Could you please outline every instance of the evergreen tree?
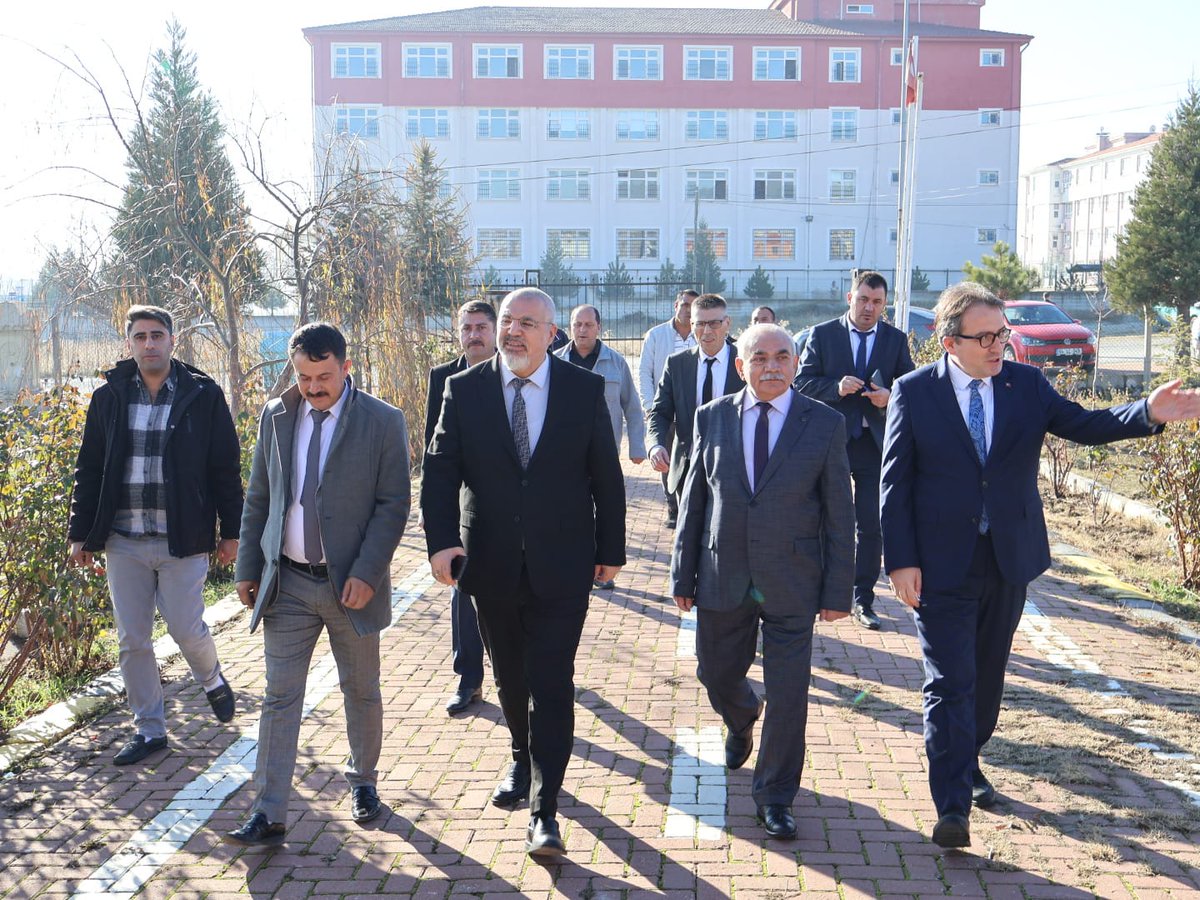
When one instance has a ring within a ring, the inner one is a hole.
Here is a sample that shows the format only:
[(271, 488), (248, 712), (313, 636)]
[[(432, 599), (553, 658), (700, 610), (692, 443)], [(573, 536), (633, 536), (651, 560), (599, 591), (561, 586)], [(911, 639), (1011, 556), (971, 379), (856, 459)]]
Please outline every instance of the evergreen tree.
[(673, 303), (676, 294), (686, 286), (687, 279), (685, 271), (674, 265), (668, 257), (661, 265), (657, 277), (658, 284), (657, 291), (657, 300)]
[(687, 253), (684, 266), (687, 279), (702, 293), (722, 293), (726, 287), (726, 282), (717, 263), (706, 221), (701, 219), (694, 238), (692, 250)]
[(928, 275), (922, 272), (919, 267), (914, 267), (911, 272), (910, 283), (910, 291), (928, 291), (930, 282)]
[(556, 300), (573, 302), (577, 296), (581, 280), (567, 262), (566, 264), (561, 242), (556, 235), (548, 241), (546, 250), (539, 263), (540, 283)]
[(981, 259), (982, 266), (976, 266), (969, 261), (964, 262), (963, 270), (967, 280), (978, 282), (1002, 299), (1015, 299), (1039, 284), (1040, 278), (1037, 272), (1024, 266), (1016, 253), (1004, 242), (996, 242), (993, 247), (991, 255), (984, 254)]
[(761, 300), (771, 299), (774, 293), (774, 287), (768, 273), (759, 265), (749, 278), (744, 288), (744, 294), (748, 299)]
[(623, 262), (616, 260), (609, 264), (603, 278), (603, 285), (601, 289), (601, 295), (604, 300), (611, 301), (628, 301), (634, 297), (633, 279)]

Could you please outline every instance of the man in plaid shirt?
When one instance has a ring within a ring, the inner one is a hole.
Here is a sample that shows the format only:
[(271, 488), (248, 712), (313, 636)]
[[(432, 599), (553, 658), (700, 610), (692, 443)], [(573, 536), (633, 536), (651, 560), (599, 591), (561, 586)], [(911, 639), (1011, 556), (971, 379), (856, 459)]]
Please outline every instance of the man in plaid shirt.
[[(239, 444), (232, 419), (221, 388), (205, 373), (171, 358), (174, 347), (171, 314), (155, 306), (133, 306), (126, 316), (126, 344), (132, 358), (117, 363), (91, 398), (76, 469), (69, 530), (71, 563), (92, 566), (94, 552), (103, 550), (119, 641), (119, 662), (134, 717), (135, 734), (113, 759), (118, 766), (136, 763), (167, 746), (163, 695), (151, 638), (156, 607), (221, 723), (233, 719), (235, 695), (221, 672), (214, 641), (203, 619), (202, 591), (214, 546), (219, 564), (226, 565), (236, 557), (242, 505)], [(218, 514), (221, 540), (216, 540)]]

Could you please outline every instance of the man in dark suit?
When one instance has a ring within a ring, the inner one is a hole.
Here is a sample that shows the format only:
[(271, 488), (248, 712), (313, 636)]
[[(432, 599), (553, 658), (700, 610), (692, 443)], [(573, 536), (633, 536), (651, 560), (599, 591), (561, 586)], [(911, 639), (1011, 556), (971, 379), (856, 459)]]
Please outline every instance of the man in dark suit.
[(879, 522), (879, 482), (886, 409), (893, 381), (914, 369), (905, 333), (881, 320), (887, 299), (888, 284), (881, 274), (868, 270), (859, 272), (847, 297), (848, 311), (842, 316), (813, 327), (800, 358), (796, 387), (801, 393), (832, 406), (846, 417), (847, 451), (854, 488), (856, 528), (856, 551), (853, 616), (861, 626), (877, 631), (881, 624), (874, 610), (874, 588), (880, 573), (882, 546)]
[[(719, 294), (704, 294), (693, 300), (691, 308), (691, 323), (698, 347), (671, 355), (659, 381), (648, 419), (651, 464), (656, 471), (667, 473), (667, 491), (678, 496), (682, 490), (689, 463), (695, 411), (701, 405), (717, 397), (740, 390), (745, 384), (735, 365), (736, 348), (726, 340), (730, 326), (726, 302)], [(675, 434), (673, 447), (670, 436), (673, 429)]]
[(785, 330), (771, 323), (750, 326), (738, 340), (737, 370), (749, 382), (746, 389), (701, 406), (696, 413), (692, 459), (682, 495), (671, 569), (672, 589), (680, 610), (696, 608), (698, 676), (727, 727), (726, 762), (729, 769), (740, 769), (753, 749), (753, 727), (764, 706), (746, 676), (754, 660), (761, 621), (766, 714), (751, 791), (768, 836), (791, 839), (797, 833), (791, 809), (802, 771), (814, 620), (831, 621), (845, 617), (850, 610), (853, 567), (853, 509), (842, 416), (790, 388), (797, 368), (793, 340)]
[[(458, 311), (460, 344), (463, 353), (456, 359), (430, 369), (423, 447), (428, 448), (440, 414), (445, 384), (449, 377), (492, 357), (496, 349), (496, 312), (490, 303), (474, 299), (462, 305)], [(460, 677), (457, 689), (445, 706), (449, 715), (462, 712), (482, 697), (483, 667), (484, 650), (472, 599), (453, 586), (451, 596), (452, 644), (453, 671)], [(423, 528), (423, 516), (419, 522)]]
[(491, 799), (496, 806), (510, 807), (529, 796), (531, 815), (525, 850), (534, 856), (556, 856), (566, 852), (556, 819), (558, 793), (573, 746), (574, 660), (594, 579), (611, 580), (625, 562), (625, 493), (601, 377), (547, 353), (555, 327), (554, 301), (540, 290), (524, 287), (509, 294), (501, 304), (499, 324), (500, 354), (447, 380), (441, 415), (425, 458), (421, 496), (432, 575), (441, 583), (458, 586), (475, 598), (481, 630), (497, 682), (500, 702), (512, 737), (513, 762)]
[(946, 353), (939, 361), (904, 376), (893, 386), (883, 451), (881, 508), (885, 567), (898, 598), (913, 609), (925, 665), (924, 717), (931, 792), (939, 818), (931, 837), (942, 847), (969, 846), (969, 809), (993, 805), (997, 794), (979, 767), (979, 752), (996, 728), (1002, 696), (1004, 672), (1029, 583), (1050, 565), (1050, 552), (1037, 481), (1040, 452), (1046, 432), (1089, 445), (1158, 433), (1165, 422), (1200, 416), (1200, 392), (1179, 390), (1179, 381), (1161, 386), (1146, 400), (1090, 411), (1058, 395), (1037, 368), (1003, 360), (1003, 349), (1011, 335), (1001, 301), (981, 285), (964, 281), (943, 291), (936, 309), (937, 334)]
[(354, 387), (343, 335), (328, 323), (310, 323), (295, 331), (288, 344), (297, 383), (263, 409), (245, 504), (235, 578), (240, 601), (252, 610), (251, 631), (263, 622), (266, 683), (254, 777), (255, 801), (247, 821), (222, 839), (241, 846), (272, 846), (283, 842), (309, 665), (321, 632), (327, 630), (343, 696), (350, 756), (345, 775), (351, 786), (351, 814), (356, 823), (372, 820), (383, 810), (375, 787), (382, 740), (379, 634), (391, 621), (390, 563), (407, 521), (410, 503), (408, 436), (403, 412)]

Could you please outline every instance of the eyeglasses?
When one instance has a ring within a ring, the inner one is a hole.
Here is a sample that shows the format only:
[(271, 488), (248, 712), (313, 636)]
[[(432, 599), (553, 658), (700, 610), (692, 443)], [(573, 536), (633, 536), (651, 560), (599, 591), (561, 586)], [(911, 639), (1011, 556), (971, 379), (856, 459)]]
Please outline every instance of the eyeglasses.
[(525, 317), (517, 319), (507, 316), (502, 316), (499, 320), (499, 325), (501, 329), (507, 331), (515, 324), (522, 331), (530, 331), (535, 329), (542, 325), (549, 324), (548, 322), (537, 320), (530, 317)]
[(975, 335), (955, 334), (954, 337), (966, 340), (975, 340), (979, 342), (981, 348), (986, 349), (990, 347), (998, 341), (1002, 344), (1006, 344), (1011, 340), (1012, 330), (1005, 326), (996, 332), (986, 332)]
[(698, 331), (710, 329), (717, 329), (726, 321), (726, 317), (722, 317), (714, 320), (693, 320), (692, 325), (694, 329)]

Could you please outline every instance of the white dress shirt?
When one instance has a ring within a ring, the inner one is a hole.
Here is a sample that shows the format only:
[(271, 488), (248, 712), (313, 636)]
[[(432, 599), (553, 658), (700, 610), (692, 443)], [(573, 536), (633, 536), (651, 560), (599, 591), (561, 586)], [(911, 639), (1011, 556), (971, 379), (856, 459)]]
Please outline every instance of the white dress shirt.
[[(292, 457), (292, 501), (286, 514), (282, 554), (295, 561), (305, 562), (304, 520), (305, 510), (300, 501), (307, 469), (308, 446), (313, 432), (312, 405), (304, 399), (299, 410)], [(319, 458), (320, 475), (323, 471), (337, 422), (342, 414), (349, 392), (348, 382), (340, 397), (330, 410), (322, 425)], [(325, 562), (323, 549), (321, 563)]]
[(703, 404), (703, 387), (708, 367), (705, 362), (706, 358), (717, 360), (712, 366), (712, 399), (716, 399), (725, 393), (726, 374), (728, 368), (732, 363), (733, 345), (723, 343), (722, 347), (715, 357), (708, 357), (701, 347), (698, 356), (696, 390), (696, 403), (697, 407)]
[[(949, 363), (947, 368), (963, 418), (969, 429), (970, 383), (974, 378), (962, 370), (952, 357), (948, 357)], [(981, 384), (978, 388), (983, 405), (985, 428), (985, 446), (989, 452), (992, 443), (994, 414), (994, 394), (991, 376), (981, 379)]]
[[(548, 383), (550, 371), (550, 361), (548, 353), (541, 365), (530, 375), (530, 383), (522, 387), (522, 396), (524, 400), (531, 457), (535, 450), (545, 421), (548, 399)], [(517, 376), (506, 366), (502, 353), (499, 357), (499, 366), (504, 398), (508, 420), (511, 428), (513, 408), (516, 390), (512, 382)]]
[[(742, 410), (742, 432), (745, 466), (748, 480), (753, 491), (757, 488), (754, 478), (754, 464), (755, 432), (761, 411), (755, 407), (760, 400), (748, 385), (745, 392)], [(768, 457), (774, 450), (792, 403), (793, 391), (789, 388), (772, 401), (768, 414)]]

